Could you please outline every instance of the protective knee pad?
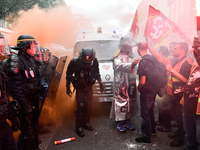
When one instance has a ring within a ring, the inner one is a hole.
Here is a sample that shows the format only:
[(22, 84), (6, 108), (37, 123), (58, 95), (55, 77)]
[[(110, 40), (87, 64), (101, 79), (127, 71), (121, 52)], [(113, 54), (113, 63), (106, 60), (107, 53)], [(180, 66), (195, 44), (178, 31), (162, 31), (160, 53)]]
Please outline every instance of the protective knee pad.
[(77, 106), (77, 113), (84, 113), (85, 104), (83, 103), (78, 103)]

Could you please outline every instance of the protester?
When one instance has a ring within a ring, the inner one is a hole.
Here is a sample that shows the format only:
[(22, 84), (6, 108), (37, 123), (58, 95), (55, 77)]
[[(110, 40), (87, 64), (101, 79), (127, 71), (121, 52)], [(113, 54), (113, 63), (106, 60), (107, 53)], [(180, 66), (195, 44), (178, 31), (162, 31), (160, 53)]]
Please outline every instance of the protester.
[(188, 150), (199, 150), (200, 148), (200, 93), (199, 95), (200, 91), (200, 41), (198, 38), (194, 38), (193, 45), (194, 50), (193, 53), (195, 58), (195, 62), (193, 63), (191, 71), (190, 76), (184, 89), (184, 95), (182, 104), (183, 106), (183, 118), (184, 128), (186, 135), (186, 140), (185, 138), (187, 149)]
[(177, 122), (178, 130), (174, 133), (176, 134), (169, 134), (168, 136), (171, 138), (175, 138), (170, 144), (170, 146), (175, 147), (180, 146), (184, 144), (184, 135), (185, 133), (183, 127), (182, 108), (180, 101), (183, 95), (183, 93), (181, 92), (184, 85), (185, 85), (190, 74), (191, 66), (191, 61), (186, 55), (189, 48), (188, 44), (185, 42), (180, 42), (178, 43), (177, 43), (173, 52), (173, 55), (178, 59), (174, 65), (173, 66), (173, 67), (169, 65), (167, 67), (167, 71), (171, 73), (170, 74), (168, 82), (168, 87), (167, 91), (169, 95), (173, 95), (175, 99), (175, 105), (173, 108), (175, 109), (176, 113)]
[(20, 105), (19, 115), (20, 123), (20, 127), (21, 133), (19, 136), (18, 144), (17, 145), (19, 150), (30, 149), (28, 150), (35, 149), (39, 149), (38, 144), (37, 130), (38, 118), (38, 111), (37, 107), (39, 94), (38, 83), (36, 77), (36, 73), (34, 67), (33, 61), (31, 61), (31, 57), (33, 57), (36, 52), (36, 45), (37, 43), (34, 37), (30, 35), (21, 35), (17, 40), (17, 46), (14, 48), (19, 51), (18, 54), (12, 54), (9, 58), (7, 62), (8, 64), (8, 75), (10, 79), (9, 86), (10, 91), (11, 95), (14, 100), (17, 100)]
[(122, 37), (120, 41), (119, 48), (115, 54), (113, 58), (114, 77), (113, 92), (113, 100), (110, 115), (111, 118), (115, 117), (116, 125), (116, 129), (121, 132), (127, 131), (126, 130), (126, 128), (131, 130), (135, 130), (135, 128), (131, 123), (130, 117), (131, 117), (130, 106), (131, 101), (135, 99), (136, 97), (136, 84), (134, 74), (133, 76), (134, 71), (134, 67), (136, 66), (140, 59), (133, 59), (132, 50), (132, 39), (129, 37)]
[[(167, 84), (162, 90), (162, 97), (158, 97), (157, 96), (156, 101), (158, 105), (158, 120), (155, 124), (161, 126), (156, 129), (159, 131), (167, 132), (170, 131), (172, 127), (171, 124), (171, 115), (168, 114), (172, 113), (170, 111), (172, 107), (171, 102), (174, 99), (171, 99), (169, 95), (167, 93)], [(169, 52), (167, 47), (165, 46), (160, 46), (158, 52), (149, 44), (149, 46), (148, 47), (153, 56), (159, 61), (162, 62), (165, 66), (170, 65), (171, 67), (171, 62), (168, 57), (169, 56)], [(169, 72), (168, 75), (169, 77)]]
[(176, 42), (171, 42), (169, 45), (169, 53), (170, 53), (168, 57), (170, 60), (173, 67), (174, 63), (178, 60), (177, 59), (173, 54), (174, 49), (175, 49)]
[(145, 68), (148, 68), (149, 70), (153, 70), (153, 62), (150, 60), (148, 59), (153, 59), (151, 55), (147, 54), (148, 44), (147, 40), (143, 40), (139, 42), (138, 47), (138, 52), (142, 58), (142, 59), (139, 63), (139, 65), (137, 73), (139, 76), (139, 81), (138, 90), (140, 93), (140, 105), (142, 122), (141, 127), (142, 136), (135, 139), (135, 141), (140, 143), (142, 142), (147, 143), (151, 143), (151, 133), (154, 134), (156, 133), (155, 127), (154, 112), (154, 104), (156, 95), (156, 91), (154, 89), (150, 84), (148, 78), (146, 77), (147, 75), (145, 71)]
[(93, 94), (92, 86), (96, 81), (96, 79), (99, 83), (100, 87), (100, 91), (103, 92), (103, 85), (101, 81), (99, 70), (99, 66), (97, 58), (95, 56), (95, 52), (93, 49), (89, 48), (84, 48), (80, 50), (79, 57), (74, 57), (70, 62), (67, 69), (66, 76), (66, 92), (70, 97), (72, 94), (72, 92), (70, 88), (70, 84), (71, 82), (76, 90), (76, 100), (77, 104), (76, 119), (76, 131), (77, 135), (81, 137), (85, 136), (84, 132), (83, 127), (91, 131), (93, 130), (93, 128), (90, 124), (89, 121), (90, 119), (91, 105)]

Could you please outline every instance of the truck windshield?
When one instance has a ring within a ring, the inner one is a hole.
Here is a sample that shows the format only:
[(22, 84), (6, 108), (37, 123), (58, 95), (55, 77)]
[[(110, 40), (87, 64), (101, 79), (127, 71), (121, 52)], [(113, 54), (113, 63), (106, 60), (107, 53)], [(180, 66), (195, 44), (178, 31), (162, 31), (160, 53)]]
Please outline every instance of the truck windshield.
[(96, 56), (98, 60), (110, 60), (113, 56), (116, 51), (117, 51), (119, 43), (119, 41), (109, 40), (103, 40), (99, 41), (90, 41), (78, 42), (75, 44), (74, 51), (74, 56), (78, 56), (79, 55), (79, 51), (83, 48), (89, 47), (94, 49), (96, 52)]

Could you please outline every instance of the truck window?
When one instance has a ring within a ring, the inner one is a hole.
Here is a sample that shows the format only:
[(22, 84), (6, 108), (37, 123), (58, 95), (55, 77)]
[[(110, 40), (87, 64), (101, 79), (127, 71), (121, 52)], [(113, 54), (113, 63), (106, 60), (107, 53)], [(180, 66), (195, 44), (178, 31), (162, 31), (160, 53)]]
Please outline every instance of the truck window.
[(88, 47), (93, 48), (96, 52), (96, 56), (98, 60), (110, 60), (113, 56), (116, 51), (117, 51), (119, 43), (119, 41), (113, 40), (101, 40), (97, 41), (91, 41), (77, 42), (74, 49), (74, 56), (79, 56), (79, 51), (83, 48)]

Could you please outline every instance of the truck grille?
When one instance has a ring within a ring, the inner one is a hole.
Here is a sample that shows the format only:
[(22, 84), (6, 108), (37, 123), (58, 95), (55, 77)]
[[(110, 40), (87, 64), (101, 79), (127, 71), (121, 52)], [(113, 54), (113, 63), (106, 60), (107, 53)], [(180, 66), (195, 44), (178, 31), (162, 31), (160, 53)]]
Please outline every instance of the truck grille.
[(97, 81), (93, 86), (93, 95), (96, 96), (102, 96), (100, 97), (105, 96), (111, 97), (113, 94), (113, 82), (103, 82), (104, 90), (101, 94), (99, 84)]

